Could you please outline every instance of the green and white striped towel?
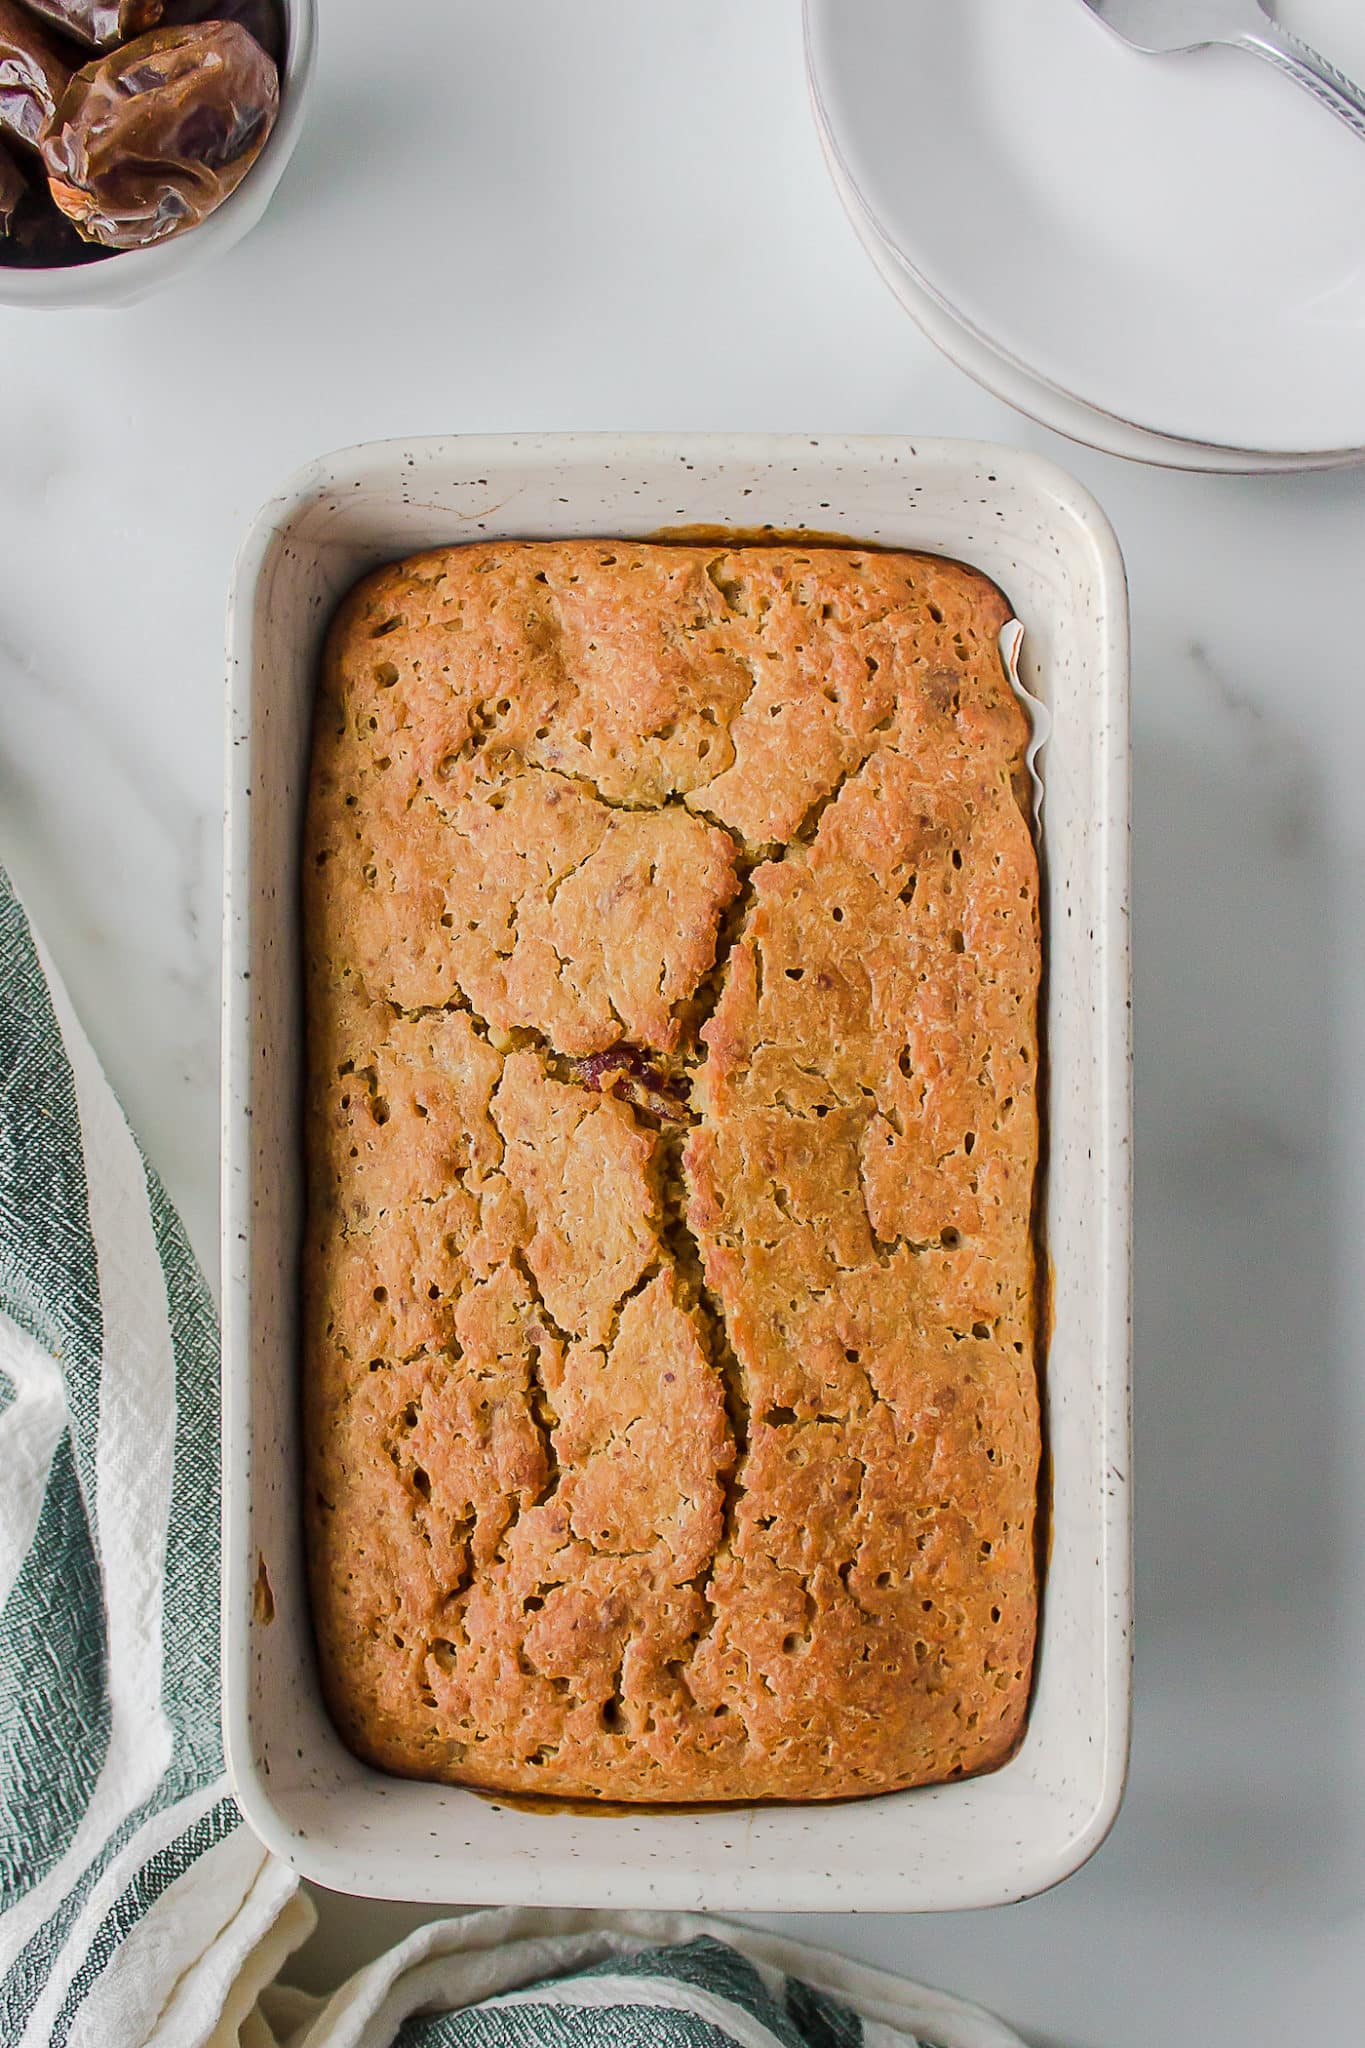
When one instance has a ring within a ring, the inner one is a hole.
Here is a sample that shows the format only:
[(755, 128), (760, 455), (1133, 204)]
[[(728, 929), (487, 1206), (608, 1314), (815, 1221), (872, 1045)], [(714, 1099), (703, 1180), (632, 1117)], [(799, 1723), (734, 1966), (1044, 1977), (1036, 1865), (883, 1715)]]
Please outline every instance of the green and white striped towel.
[(108, 2048), (124, 2042), (205, 2040), (193, 2017), (177, 2021), (186, 1970), (202, 1972), (192, 2005), (220, 2010), (255, 1952), (267, 1977), (307, 1930), (310, 1915), (290, 1872), (264, 1852), (242, 1823), (226, 1784), (218, 1716), (218, 1340), (212, 1304), (176, 1217), (141, 1155), (57, 978), (7, 880), (0, 874), (0, 2036), (9, 2048)]
[(219, 1515), (218, 1332), (209, 1294), (159, 1182), (148, 1169), (44, 951), (0, 870), (0, 2040), (6, 2048), (370, 2048), (626, 2048), (886, 2048), (919, 2040), (939, 2048), (1020, 2048), (1016, 2037), (976, 2008), (773, 1937), (676, 1916), (500, 1911), (428, 1925), (355, 1976), (326, 2005), (273, 1984), (280, 1967), (313, 1926), (314, 1911), (292, 1874), (246, 1830), (228, 1789), (219, 1730)]

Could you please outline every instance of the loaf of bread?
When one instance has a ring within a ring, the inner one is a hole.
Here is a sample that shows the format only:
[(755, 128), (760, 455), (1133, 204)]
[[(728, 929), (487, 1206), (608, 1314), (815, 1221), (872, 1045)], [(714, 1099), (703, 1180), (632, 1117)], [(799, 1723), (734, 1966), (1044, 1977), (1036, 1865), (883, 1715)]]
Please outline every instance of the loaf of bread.
[(359, 1755), (393, 1772), (549, 1797), (671, 1802), (825, 1799), (939, 1781), (999, 1765), (1019, 1741), (1028, 1705), (1036, 1614), (1035, 1510), (1039, 1460), (1033, 1207), (1037, 1154), (1038, 881), (1023, 762), (1027, 725), (998, 657), (1006, 602), (979, 574), (924, 556), (827, 547), (592, 543), (455, 546), (378, 571), (351, 593), (332, 629), (319, 694), (304, 860), (307, 964), (309, 1205), (305, 1253), (306, 1511), (319, 1665), (335, 1722)]

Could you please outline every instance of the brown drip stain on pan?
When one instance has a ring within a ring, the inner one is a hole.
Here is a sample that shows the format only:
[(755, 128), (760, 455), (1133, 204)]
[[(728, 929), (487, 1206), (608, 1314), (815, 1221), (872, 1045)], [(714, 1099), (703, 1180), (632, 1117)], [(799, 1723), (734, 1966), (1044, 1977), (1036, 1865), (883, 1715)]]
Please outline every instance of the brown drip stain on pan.
[(653, 543), (680, 545), (803, 545), (876, 549), (889, 552), (895, 551), (841, 532), (807, 528), (780, 528), (775, 526), (743, 527), (701, 523), (661, 527), (643, 537)]
[[(981, 1772), (958, 1772), (952, 1777), (921, 1788), (907, 1787), (822, 1798), (787, 1800), (769, 1797), (729, 1801), (669, 1802), (558, 1798), (529, 1793), (497, 1791), (462, 1781), (450, 1788), (468, 1792), (498, 1810), (543, 1815), (640, 1820), (657, 1816), (702, 1816), (734, 1813), (745, 1814), (760, 1808), (809, 1812), (814, 1808), (865, 1805), (869, 1798), (898, 1796), (898, 1791), (941, 1788), (942, 1784), (963, 1782), (969, 1777), (992, 1774), (1010, 1759), (1005, 1758)], [(1027, 1728), (1020, 1729), (1020, 1743)]]
[(699, 523), (660, 527), (633, 538), (648, 544), (684, 546), (780, 546), (807, 545), (813, 548), (835, 548), (869, 553), (926, 553), (938, 560), (981, 574), (973, 563), (947, 554), (941, 550), (910, 547), (882, 541), (871, 541), (841, 531), (802, 527), (784, 528), (771, 525), (752, 527)]
[(257, 1577), (254, 1583), (252, 1599), (253, 1619), (264, 1627), (273, 1623), (275, 1616), (275, 1602), (265, 1557), (258, 1551)]
[[(523, 1813), (593, 1818), (638, 1820), (655, 1816), (701, 1815), (751, 1811), (754, 1806), (784, 1804), (776, 1801), (669, 1803), (615, 1801), (606, 1799), (566, 1799), (523, 1793), (494, 1792), (471, 1784), (461, 1784), (458, 1789), (467, 1791), (494, 1808)], [(847, 1800), (820, 1803), (852, 1803)]]
[(1042, 1240), (1040, 1218), (1036, 1237), (1037, 1253), (1035, 1359), (1043, 1402), (1043, 1426), (1040, 1452), (1037, 1512), (1039, 1521), (1037, 1546), (1040, 1603), (1046, 1595), (1047, 1578), (1052, 1558), (1055, 1529), (1053, 1509), (1053, 1470), (1046, 1404), (1046, 1373), (1055, 1326), (1056, 1270), (1050, 1251)]

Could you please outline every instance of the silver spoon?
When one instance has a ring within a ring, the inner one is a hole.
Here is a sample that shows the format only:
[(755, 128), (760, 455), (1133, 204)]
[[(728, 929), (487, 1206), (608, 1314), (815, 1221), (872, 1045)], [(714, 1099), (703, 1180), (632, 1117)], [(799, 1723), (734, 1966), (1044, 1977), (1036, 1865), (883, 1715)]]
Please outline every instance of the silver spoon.
[(1320, 54), (1271, 20), (1258, 0), (1084, 0), (1094, 14), (1134, 48), (1151, 53), (1182, 52), (1217, 43), (1240, 47), (1266, 60), (1310, 92), (1365, 140), (1365, 92)]

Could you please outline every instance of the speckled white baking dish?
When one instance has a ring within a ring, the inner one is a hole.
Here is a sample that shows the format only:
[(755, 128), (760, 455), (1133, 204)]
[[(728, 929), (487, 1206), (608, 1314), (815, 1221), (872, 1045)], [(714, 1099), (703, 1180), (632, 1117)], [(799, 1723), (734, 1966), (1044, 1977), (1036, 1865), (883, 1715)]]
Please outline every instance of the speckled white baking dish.
[[(1111, 529), (1089, 495), (1051, 464), (1007, 448), (937, 440), (567, 435), (416, 440), (348, 449), (310, 465), (261, 511), (238, 556), (231, 604), (225, 921), (223, 1211), (226, 1743), (235, 1793), (256, 1832), (308, 1877), (349, 1893), (419, 1900), (766, 1910), (923, 1910), (998, 1905), (1039, 1891), (1074, 1871), (1104, 1839), (1123, 1794), (1130, 1706), (1130, 1116), (1127, 621), (1123, 566)], [(1026, 1738), (1012, 1762), (987, 1777), (840, 1805), (601, 1815), (526, 1811), (465, 1791), (389, 1778), (355, 1761), (331, 1728), (316, 1683), (299, 1524), (296, 1255), (301, 1205), (298, 848), (311, 701), (321, 635), (338, 597), (371, 565), (432, 544), (488, 536), (638, 535), (684, 523), (834, 530), (866, 542), (937, 550), (975, 564), (1003, 586), (1027, 630), (1024, 682), (1054, 713), (1045, 759), (1047, 1124), (1046, 1243), (1055, 1274), (1054, 1323), (1044, 1368), (1050, 1456), (1050, 1543), (1035, 1690)]]

